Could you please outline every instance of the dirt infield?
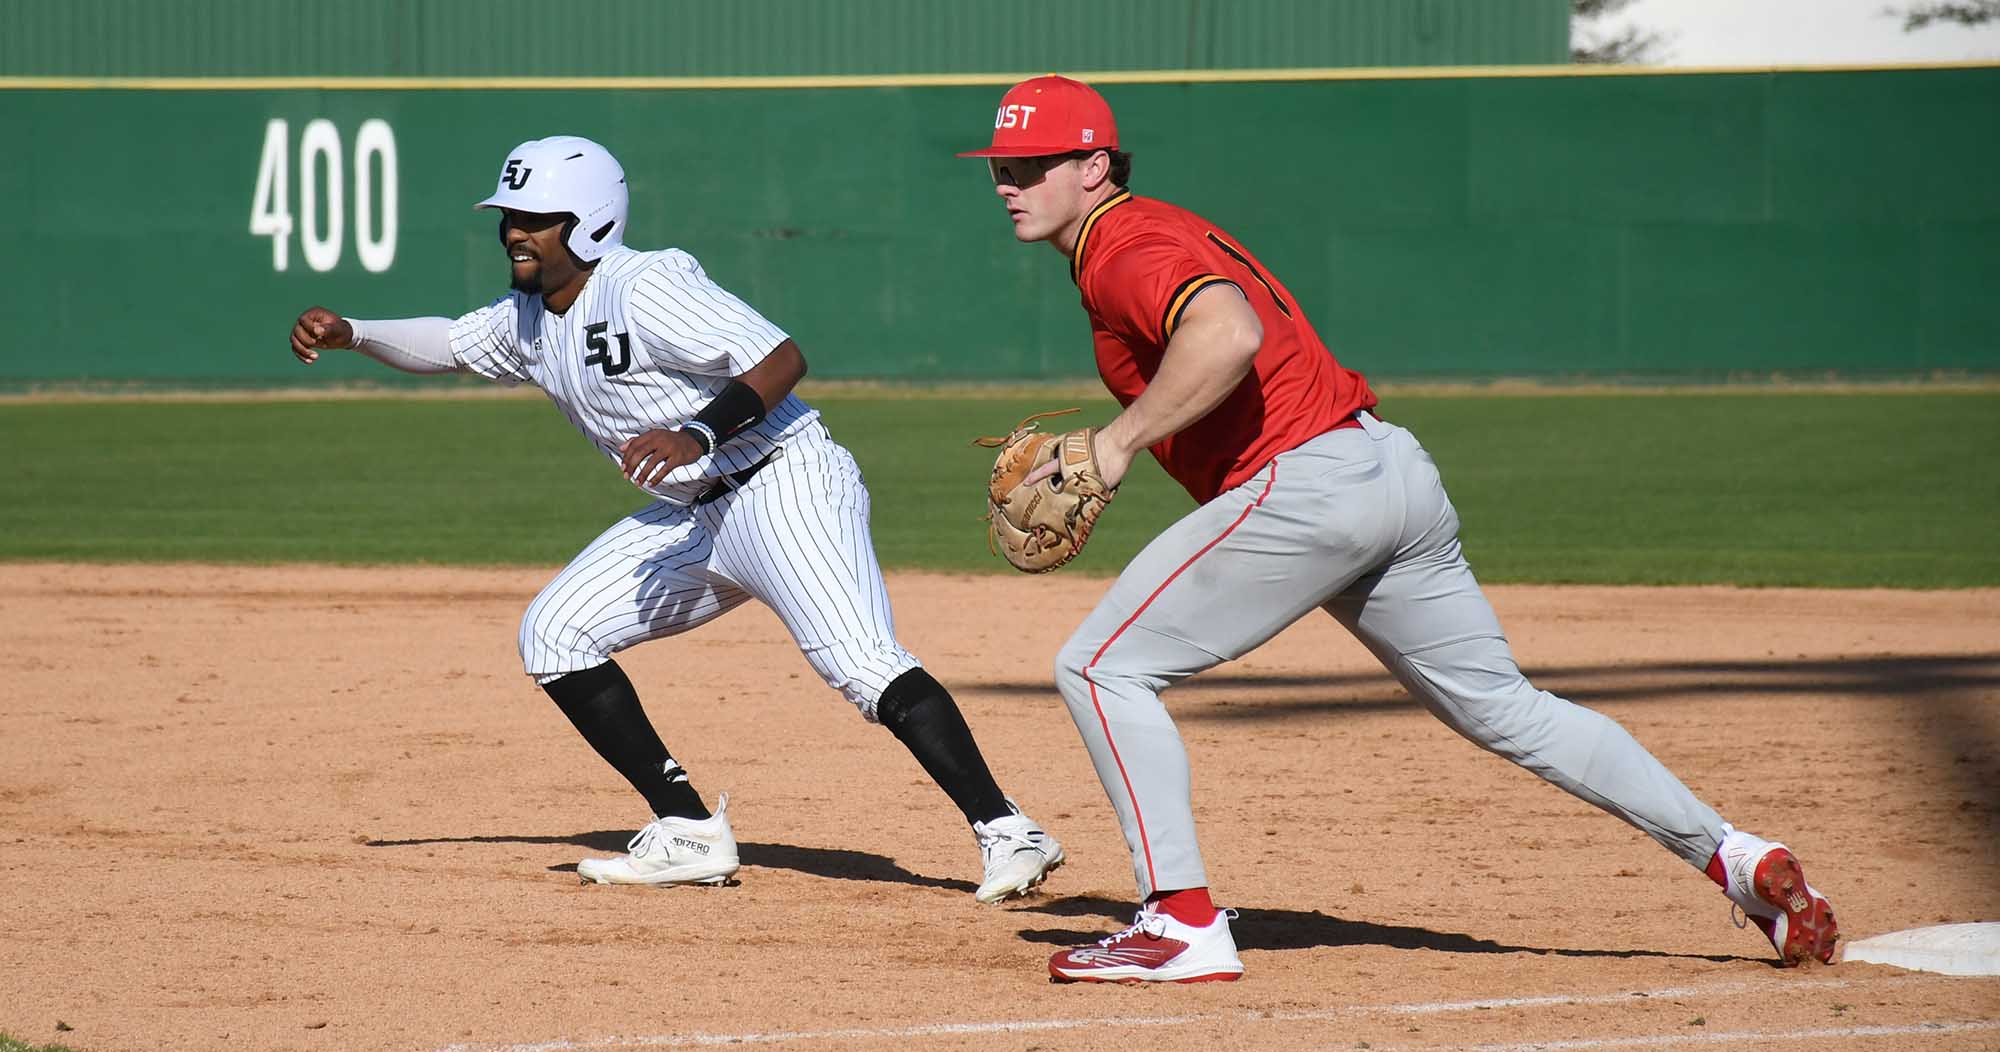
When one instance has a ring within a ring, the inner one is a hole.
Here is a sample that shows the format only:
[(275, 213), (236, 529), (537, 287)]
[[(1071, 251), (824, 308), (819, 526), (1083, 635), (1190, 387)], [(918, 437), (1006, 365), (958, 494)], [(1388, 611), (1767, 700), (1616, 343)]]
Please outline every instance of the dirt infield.
[[(1048, 677), (1054, 650), (1105, 586), (1095, 579), (895, 576), (890, 583), (905, 640), (958, 695), (1003, 784), (1067, 844), (1072, 860), (1037, 897), (998, 910), (973, 903), (977, 851), (956, 814), (899, 746), (822, 686), (761, 607), (622, 656), (669, 745), (707, 796), (727, 790), (745, 865), (739, 887), (668, 890), (578, 886), (575, 860), (621, 849), (644, 807), (517, 670), (515, 623), (550, 571), (0, 565), (0, 635), (9, 673), (0, 721), (0, 1033), (87, 1050), (658, 1049), (750, 1044), (807, 1049), (1323, 1049), (1789, 1047), (1954, 1050), (2000, 1048), (2000, 979), (1951, 979), (1859, 964), (1783, 973), (1709, 883), (1640, 835), (1458, 739), (1416, 707), (1336, 625), (1316, 619), (1167, 696), (1188, 741), (1215, 897), (1237, 909), (1245, 982), (1168, 988), (1050, 986), (1042, 968), (1052, 949), (1109, 933), (1129, 919), (1131, 872), (1111, 813)], [(1735, 823), (1790, 842), (1855, 936), (1941, 922), (2000, 919), (2000, 594), (1498, 587), (1491, 593), (1530, 676), (1621, 721)], [(1047, 607), (1017, 634), (996, 616)]]

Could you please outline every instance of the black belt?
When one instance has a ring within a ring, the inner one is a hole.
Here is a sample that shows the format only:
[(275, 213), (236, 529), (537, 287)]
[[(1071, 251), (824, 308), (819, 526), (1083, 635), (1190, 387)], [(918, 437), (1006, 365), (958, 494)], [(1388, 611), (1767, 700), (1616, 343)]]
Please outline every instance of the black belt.
[(702, 506), (719, 499), (745, 484), (778, 456), (779, 449), (775, 448), (762, 458), (744, 469), (717, 479), (691, 502), (691, 506)]

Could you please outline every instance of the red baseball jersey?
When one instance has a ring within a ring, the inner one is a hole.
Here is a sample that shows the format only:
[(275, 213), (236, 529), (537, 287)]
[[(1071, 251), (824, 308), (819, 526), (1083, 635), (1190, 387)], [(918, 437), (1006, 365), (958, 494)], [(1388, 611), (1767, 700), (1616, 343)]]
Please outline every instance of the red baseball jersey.
[(1199, 216), (1164, 201), (1135, 196), (1122, 188), (1085, 217), (1072, 257), (1072, 274), (1092, 323), (1097, 367), (1106, 387), (1122, 405), (1130, 405), (1150, 384), (1188, 305), (1197, 294), (1218, 283), (1236, 286), (1256, 311), (1265, 335), (1248, 377), (1208, 415), (1150, 448), (1165, 470), (1202, 504), (1246, 480), (1274, 457), (1336, 427), (1353, 424), (1353, 414), (1378, 402), (1361, 374), (1341, 366), (1320, 339), (1287, 289), (1233, 238)]

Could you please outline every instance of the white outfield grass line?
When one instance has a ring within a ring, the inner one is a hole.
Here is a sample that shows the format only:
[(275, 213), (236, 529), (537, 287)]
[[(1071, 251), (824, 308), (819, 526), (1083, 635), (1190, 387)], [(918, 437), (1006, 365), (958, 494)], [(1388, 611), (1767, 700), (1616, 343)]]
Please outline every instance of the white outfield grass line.
[[(1410, 1016), (1509, 1008), (1630, 1003), (1635, 999), (1720, 997), (1772, 988), (1769, 982), (1731, 982), (1590, 995), (1561, 995), (1440, 1002), (1417, 1002), (1280, 1011), (1254, 1009), (1169, 1016), (1120, 1015), (1071, 1019), (1015, 1020), (841, 1029), (623, 1036), (510, 1044), (455, 1044), (441, 1047), (436, 1052), (605, 1052), (622, 1049), (673, 1049), (736, 1045), (804, 1043), (877, 1038), (904, 1039), (926, 1037), (1143, 1027), (1172, 1027), (1216, 1023), (1294, 1022), (1372, 1016)], [(1876, 979), (1826, 979), (1790, 981), (1783, 988), (1788, 992), (1891, 986), (1922, 980), (1919, 976), (1899, 976)], [(1560, 1048), (1618, 1048), (1618, 1044), (1557, 1045), (1541, 1042), (1515, 1045), (1476, 1046), (1483, 1052)], [(1937, 1025), (1981, 1029), (2000, 1029), (2000, 1021), (1975, 1021)], [(1652, 1038), (1598, 1039), (1611, 1042), (1647, 1040), (1656, 1044), (1679, 1041), (1682, 1035), (1663, 1035)], [(1870, 1028), (1858, 1027), (1824, 1033), (1863, 1037)], [(1726, 1034), (1688, 1035), (1711, 1041)], [(1931, 1033), (1926, 1023), (1910, 1033)]]

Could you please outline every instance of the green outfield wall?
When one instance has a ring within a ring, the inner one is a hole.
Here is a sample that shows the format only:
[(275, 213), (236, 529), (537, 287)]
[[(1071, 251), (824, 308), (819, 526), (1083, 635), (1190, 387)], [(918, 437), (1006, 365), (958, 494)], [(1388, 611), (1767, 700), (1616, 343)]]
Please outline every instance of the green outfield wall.
[(1324, 67), (1567, 63), (1571, 0), (1062, 0), (594, 0), (566, 5), (542, 0), (8, 0), (0, 43), (0, 75), (85, 76), (710, 76)]
[[(633, 193), (632, 244), (681, 247), (800, 339), (818, 376), (934, 380), (1089, 376), (1086, 327), (1063, 261), (1045, 246), (1017, 246), (981, 165), (951, 154), (984, 142), (1002, 85), (750, 82), (582, 88), (547, 82), (478, 89), (432, 82), (392, 90), (340, 85), (146, 89), (0, 89), (1, 191), (17, 234), (0, 255), (0, 384), (81, 381), (262, 385), (388, 377), (388, 371), (351, 359), (304, 371), (282, 349), (290, 318), (314, 302), (360, 317), (463, 313), (502, 292), (506, 275), (489, 214), (472, 212), (511, 146), (525, 137), (568, 131), (601, 139), (625, 160)], [(1667, 376), (1825, 372), (1860, 374), (2000, 369), (2000, 67), (1878, 71), (1683, 75), (1464, 75), (1242, 82), (1103, 78), (1136, 164), (1133, 189), (1184, 203), (1237, 235), (1285, 280), (1339, 355), (1375, 376)]]

